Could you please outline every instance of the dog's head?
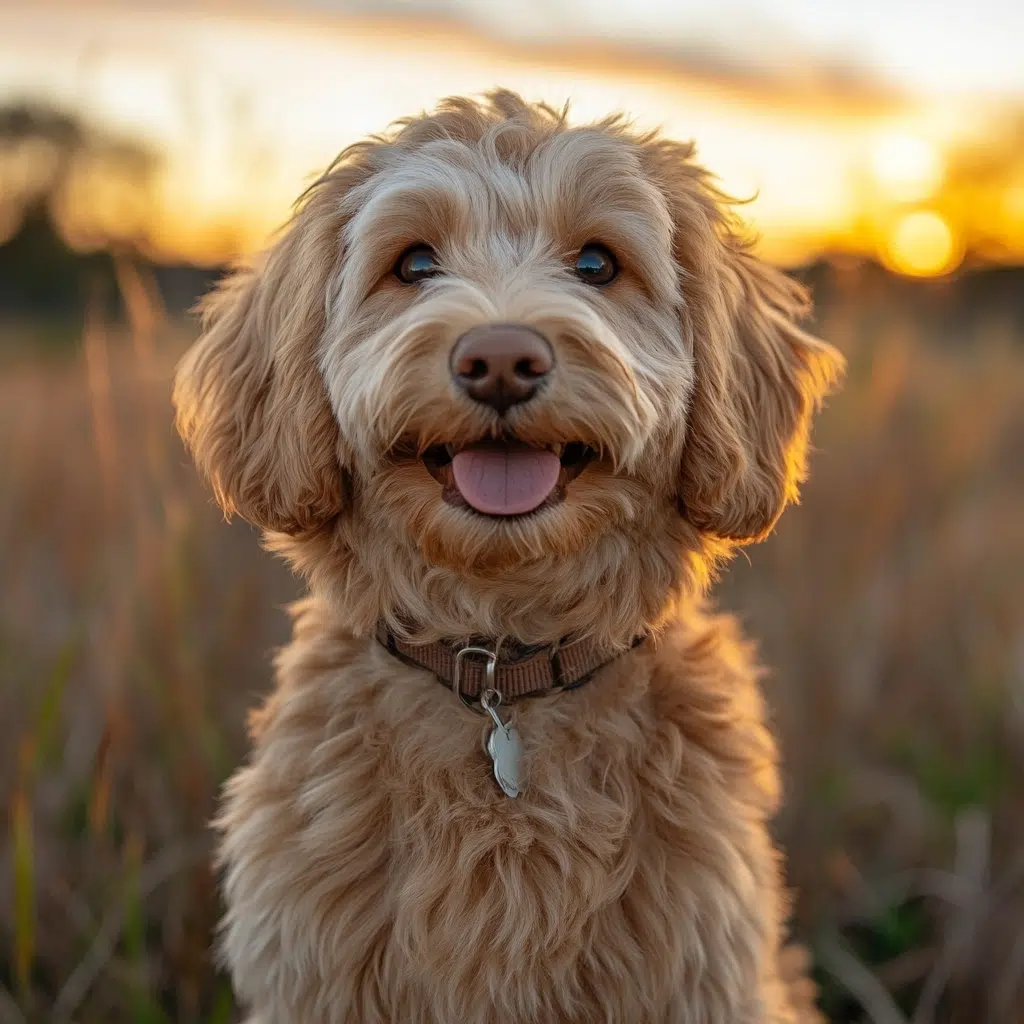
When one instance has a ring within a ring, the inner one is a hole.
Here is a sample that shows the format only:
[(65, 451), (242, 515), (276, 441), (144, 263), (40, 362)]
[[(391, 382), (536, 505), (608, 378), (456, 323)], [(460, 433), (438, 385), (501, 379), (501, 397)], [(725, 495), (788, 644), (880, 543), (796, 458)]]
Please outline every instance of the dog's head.
[(842, 368), (839, 354), (795, 325), (806, 304), (802, 289), (752, 256), (740, 238), (725, 203), (687, 145), (635, 134), (620, 119), (570, 128), (562, 114), (499, 91), (482, 103), (449, 99), (434, 113), (402, 122), (390, 135), (350, 147), (307, 193), (286, 231), (260, 264), (239, 270), (206, 302), (203, 335), (179, 368), (175, 393), (179, 428), (224, 508), (260, 525), (314, 584), (344, 603), (353, 626), (365, 628), (382, 615), (400, 632), (421, 637), (513, 634), (530, 643), (582, 631), (619, 644), (651, 625), (714, 556), (767, 534), (803, 477), (810, 413)]

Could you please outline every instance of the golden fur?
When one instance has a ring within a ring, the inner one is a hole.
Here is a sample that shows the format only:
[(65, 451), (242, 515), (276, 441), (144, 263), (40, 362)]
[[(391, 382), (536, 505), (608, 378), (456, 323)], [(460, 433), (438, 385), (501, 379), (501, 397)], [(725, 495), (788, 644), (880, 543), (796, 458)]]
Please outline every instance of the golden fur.
[[(304, 196), (288, 229), (260, 263), (240, 269), (205, 304), (203, 336), (182, 362), (175, 389), (179, 428), (223, 507), (254, 522), (309, 583), (310, 595), (297, 609), (294, 642), (278, 657), (278, 689), (255, 719), (252, 761), (230, 781), (220, 822), (227, 908), (222, 949), (240, 995), (264, 1024), (291, 1022), (782, 1022), (810, 1017), (793, 1006), (779, 950), (785, 905), (767, 823), (778, 801), (774, 748), (763, 723), (755, 667), (731, 620), (705, 614), (699, 598), (716, 561), (768, 532), (803, 478), (810, 414), (841, 369), (839, 354), (795, 325), (806, 304), (801, 288), (753, 258), (691, 146), (633, 132), (620, 118), (570, 129), (563, 114), (499, 91), (479, 103), (456, 98), (344, 153)], [(379, 648), (371, 634), (379, 618), (409, 641), (511, 636), (532, 644), (577, 634), (623, 650), (640, 631), (655, 635), (578, 691), (516, 704), (511, 713), (526, 742), (527, 790), (514, 802), (499, 793), (481, 750), (481, 722), (425, 672), (405, 666)], [(418, 456), (432, 444), (466, 444), (507, 429), (536, 446), (579, 439), (600, 453), (557, 503), (524, 517), (493, 519), (447, 503)], [(504, 423), (451, 386), (447, 354), (462, 332), (484, 322), (522, 322), (545, 334), (556, 351), (557, 371), (542, 397), (510, 410)], [(622, 272), (601, 291), (576, 280), (566, 269), (582, 245), (598, 240), (616, 253)], [(414, 242), (433, 246), (445, 274), (412, 288), (389, 274), (397, 255)]]

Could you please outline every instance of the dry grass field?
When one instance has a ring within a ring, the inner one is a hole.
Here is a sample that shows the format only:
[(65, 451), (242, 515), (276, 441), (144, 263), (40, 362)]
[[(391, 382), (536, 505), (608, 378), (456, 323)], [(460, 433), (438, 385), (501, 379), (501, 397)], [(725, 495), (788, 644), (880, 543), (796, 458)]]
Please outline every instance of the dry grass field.
[[(770, 540), (739, 558), (716, 588), (716, 600), (739, 614), (772, 669), (766, 683), (784, 753), (788, 803), (778, 823), (795, 889), (794, 930), (811, 946), (831, 1021), (1021, 1024), (1024, 1001), (1024, 338), (998, 319), (964, 337), (947, 336), (871, 296), (854, 292), (829, 304), (818, 327), (850, 358), (849, 382), (820, 418), (811, 483)], [(92, 316), (80, 340), (60, 351), (0, 337), (0, 802), (0, 1021), (234, 1021), (229, 986), (211, 963), (211, 931), (218, 914), (206, 827), (220, 784), (244, 755), (243, 715), (269, 686), (269, 653), (286, 638), (285, 605), (298, 589), (244, 523), (226, 525), (201, 488), (170, 426), (170, 372), (189, 330), (161, 322), (134, 278), (126, 282), (131, 325), (115, 328)]]

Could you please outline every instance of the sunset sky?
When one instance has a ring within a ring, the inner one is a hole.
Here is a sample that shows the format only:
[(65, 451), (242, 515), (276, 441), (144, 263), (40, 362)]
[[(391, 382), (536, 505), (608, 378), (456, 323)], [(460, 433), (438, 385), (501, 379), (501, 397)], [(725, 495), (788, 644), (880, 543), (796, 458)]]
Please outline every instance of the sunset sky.
[[(573, 102), (573, 119), (581, 122), (620, 108), (673, 136), (697, 139), (700, 155), (734, 195), (757, 198), (743, 212), (762, 234), (765, 254), (791, 264), (833, 247), (868, 253), (907, 273), (941, 273), (954, 267), (979, 236), (1000, 259), (1024, 257), (1024, 152), (1007, 141), (1024, 102), (1024, 5), (994, 0), (972, 3), (865, 0), (843, 5), (806, 0), (730, 0), (714, 5), (648, 0), (535, 0), (506, 5), (489, 0), (344, 4), (338, 2), (17, 4), (0, 1), (0, 103), (45, 99), (148, 141), (168, 155), (145, 227), (159, 255), (210, 261), (259, 245), (283, 218), (305, 182), (344, 145), (450, 93), (477, 93), (501, 83), (531, 98)], [(1002, 153), (982, 185), (961, 181), (953, 157), (962, 151)], [(97, 216), (104, 199), (101, 188), (78, 197), (68, 217)]]

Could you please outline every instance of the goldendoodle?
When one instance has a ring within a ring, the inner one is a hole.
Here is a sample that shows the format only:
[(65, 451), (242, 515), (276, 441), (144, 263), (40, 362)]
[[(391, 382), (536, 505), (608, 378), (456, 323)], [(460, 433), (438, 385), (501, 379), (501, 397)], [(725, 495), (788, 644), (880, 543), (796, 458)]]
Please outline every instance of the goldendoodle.
[(564, 1022), (746, 1024), (813, 1019), (808, 981), (791, 971), (783, 937), (787, 900), (768, 826), (779, 797), (775, 749), (763, 716), (756, 663), (732, 619), (706, 611), (700, 598), (716, 562), (768, 533), (804, 475), (810, 416), (843, 367), (839, 353), (795, 325), (807, 306), (800, 286), (757, 260), (692, 146), (637, 132), (619, 117), (576, 128), (558, 111), (497, 90), (480, 102), (457, 98), (346, 150), (302, 198), (288, 227), (263, 258), (232, 273), (204, 305), (203, 334), (180, 365), (175, 392), (178, 428), (224, 509), (252, 522), (308, 583), (309, 595), (294, 608), (294, 640), (277, 657), (277, 689), (252, 720), (253, 756), (229, 783), (218, 823), (226, 905), (221, 948), (240, 997), (261, 1024), (495, 1024)]

